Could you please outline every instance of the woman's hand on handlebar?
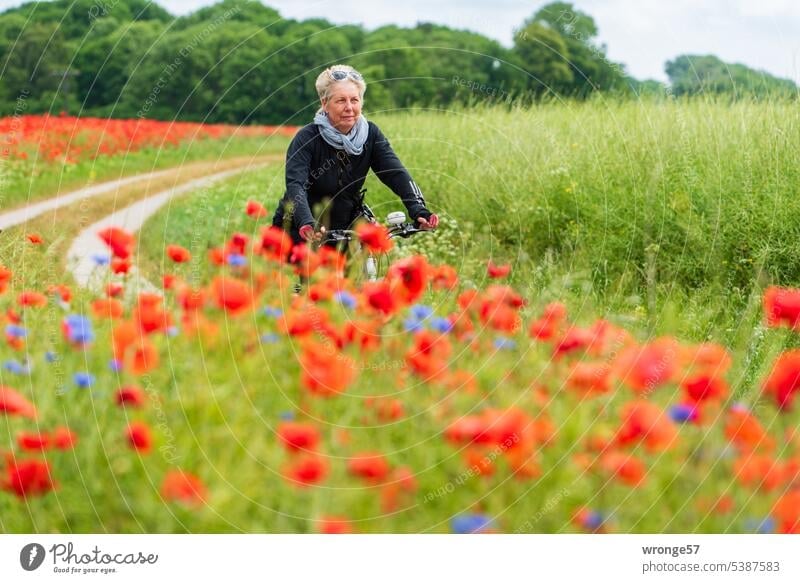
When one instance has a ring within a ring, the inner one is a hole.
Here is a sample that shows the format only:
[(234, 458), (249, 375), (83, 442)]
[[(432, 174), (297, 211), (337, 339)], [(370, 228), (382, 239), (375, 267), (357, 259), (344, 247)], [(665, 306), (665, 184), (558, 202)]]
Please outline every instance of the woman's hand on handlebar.
[(421, 229), (426, 230), (431, 230), (436, 229), (439, 223), (438, 215), (432, 214), (427, 220), (423, 217), (418, 217), (417, 221), (419, 224)]
[(299, 229), (299, 234), (304, 240), (308, 242), (321, 240), (326, 230), (324, 226), (320, 228), (320, 232), (315, 232), (313, 225), (305, 225)]

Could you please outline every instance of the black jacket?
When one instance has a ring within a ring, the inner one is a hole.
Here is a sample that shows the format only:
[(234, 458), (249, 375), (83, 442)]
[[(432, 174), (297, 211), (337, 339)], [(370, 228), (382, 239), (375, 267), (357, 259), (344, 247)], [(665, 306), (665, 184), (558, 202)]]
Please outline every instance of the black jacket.
[(286, 168), (286, 192), (273, 217), (273, 225), (285, 228), (296, 242), (300, 241), (298, 230), (305, 225), (324, 226), (328, 229), (348, 229), (360, 210), (361, 191), (368, 171), (372, 169), (382, 182), (402, 199), (412, 220), (422, 217), (429, 218), (431, 214), (427, 208), (421, 191), (394, 152), (386, 138), (374, 123), (368, 121), (369, 133), (361, 155), (352, 156), (331, 146), (321, 137), (318, 126), (312, 123), (305, 126), (295, 135), (287, 151)]

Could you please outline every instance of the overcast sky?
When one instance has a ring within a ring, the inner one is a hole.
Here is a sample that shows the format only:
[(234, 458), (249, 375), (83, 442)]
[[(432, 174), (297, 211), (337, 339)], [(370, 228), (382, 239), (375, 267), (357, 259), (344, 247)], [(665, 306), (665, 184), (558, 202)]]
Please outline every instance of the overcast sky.
[[(612, 60), (624, 63), (631, 74), (640, 79), (651, 78), (666, 80), (663, 70), (664, 62), (680, 54), (714, 54), (728, 62), (739, 62), (798, 82), (800, 67), (800, 0), (575, 0), (573, 5), (594, 17), (599, 29), (599, 39), (608, 46), (608, 55)], [(323, 17), (334, 23), (360, 23), (369, 28), (391, 23), (411, 27), (418, 21), (428, 21), (476, 31), (510, 46), (514, 28), (548, 1), (496, 0), (265, 0), (265, 4), (277, 9), (282, 15), (296, 19)], [(211, 0), (158, 0), (172, 14), (182, 15), (215, 2)], [(20, 0), (0, 0), (0, 9), (21, 4)]]

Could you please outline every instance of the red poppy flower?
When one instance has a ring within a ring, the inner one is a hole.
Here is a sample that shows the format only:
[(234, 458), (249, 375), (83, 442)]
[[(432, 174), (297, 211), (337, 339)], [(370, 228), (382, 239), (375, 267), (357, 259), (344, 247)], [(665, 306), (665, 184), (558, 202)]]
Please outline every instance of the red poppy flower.
[(316, 426), (310, 423), (288, 422), (280, 424), (277, 431), (280, 440), (290, 453), (295, 453), (302, 450), (315, 450), (320, 440), (320, 435)]
[(112, 337), (113, 355), (116, 360), (123, 360), (127, 349), (139, 339), (140, 343), (144, 333), (140, 330), (139, 326), (128, 320), (122, 322), (112, 330)]
[(770, 286), (765, 292), (763, 298), (763, 307), (766, 321), (769, 326), (777, 327), (783, 325), (785, 325), (796, 330), (800, 329), (800, 289), (788, 288), (782, 288), (774, 286)]
[(794, 399), (794, 395), (800, 388), (800, 350), (797, 349), (784, 352), (777, 358), (768, 377), (765, 381), (763, 386), (763, 390), (774, 398), (779, 408), (783, 410), (789, 410)]
[(355, 476), (363, 478), (368, 481), (373, 482), (383, 482), (391, 470), (388, 460), (380, 452), (365, 452), (353, 456), (348, 462), (347, 466), (350, 473)]
[(144, 405), (146, 398), (142, 390), (138, 387), (129, 385), (120, 388), (115, 395), (115, 402), (120, 406), (141, 407)]
[(115, 258), (111, 261), (111, 271), (115, 274), (128, 274), (132, 266), (131, 262), (127, 259)]
[(492, 260), (489, 260), (487, 266), (487, 273), (490, 278), (495, 279), (501, 279), (506, 277), (510, 274), (511, 270), (511, 264), (496, 265)]
[(130, 363), (132, 373), (140, 376), (145, 374), (156, 368), (159, 362), (159, 355), (157, 350), (153, 344), (146, 338), (141, 338), (141, 340), (134, 345), (134, 350), (131, 356)]
[(18, 304), (23, 307), (42, 307), (47, 305), (47, 296), (39, 292), (33, 291), (23, 291), (18, 297)]
[(189, 250), (179, 245), (174, 244), (166, 246), (166, 252), (172, 261), (176, 263), (185, 263), (191, 261), (191, 254)]
[(0, 385), (0, 412), (10, 415), (18, 415), (23, 417), (27, 417), (31, 419), (35, 419), (37, 415), (36, 408), (31, 403), (15, 390), (9, 387)]
[(319, 521), (319, 525), (318, 529), (321, 534), (351, 534), (353, 531), (350, 521), (345, 518), (338, 516), (322, 516)]
[(292, 240), (284, 230), (278, 227), (270, 226), (262, 229), (261, 234), (260, 251), (270, 259), (282, 262), (286, 261), (293, 246)]
[(78, 435), (67, 427), (62, 426), (55, 429), (50, 436), (51, 445), (60, 450), (66, 450), (74, 448), (78, 441)]
[(20, 498), (43, 495), (56, 488), (57, 484), (52, 480), (50, 468), (46, 461), (37, 459), (30, 459), (17, 461), (13, 456), (9, 456), (6, 461), (6, 475), (0, 484), (0, 488), (11, 492)]
[(356, 228), (356, 232), (361, 242), (372, 253), (378, 254), (387, 252), (391, 250), (393, 246), (393, 242), (389, 237), (388, 229), (384, 226), (378, 223), (362, 222)]
[(442, 265), (434, 267), (432, 267), (430, 275), (433, 288), (439, 290), (452, 290), (458, 285), (458, 278), (456, 270), (452, 266), (445, 264)]
[(387, 280), (373, 282), (368, 282), (363, 285), (361, 290), (368, 306), (386, 315), (392, 314), (401, 307), (392, 292), (391, 286)]
[(758, 419), (748, 411), (742, 407), (735, 407), (730, 408), (726, 416), (724, 431), (726, 438), (742, 451), (751, 451), (760, 448), (770, 450), (774, 447), (775, 443), (774, 439), (768, 435)]
[(304, 336), (316, 331), (320, 332), (327, 323), (329, 319), (328, 312), (319, 308), (311, 306), (307, 307), (302, 310), (293, 310), (281, 317), (278, 321), (278, 328), (282, 333), (294, 336)]
[(162, 307), (163, 297), (155, 293), (140, 293), (137, 301), (137, 305), (132, 314), (132, 320), (139, 326), (140, 330), (146, 334), (151, 334), (156, 332), (165, 331), (173, 325), (172, 315)]
[(779, 524), (779, 532), (786, 534), (800, 534), (800, 490), (794, 489), (782, 494), (778, 499), (773, 506), (771, 514), (776, 518)]
[(638, 393), (646, 393), (661, 385), (670, 381), (676, 373), (679, 354), (679, 345), (673, 338), (662, 338), (641, 346), (630, 346), (622, 350), (614, 364), (615, 371), (620, 380)]
[(50, 444), (50, 439), (48, 435), (44, 433), (22, 431), (17, 436), (17, 443), (21, 449), (29, 451), (41, 451), (48, 448)]
[(328, 397), (343, 393), (349, 386), (356, 376), (356, 370), (352, 359), (343, 354), (334, 352), (324, 346), (314, 343), (306, 346), (300, 358), (301, 366), (301, 384), (312, 393), (319, 396)]
[(604, 362), (576, 362), (572, 366), (566, 380), (567, 387), (575, 390), (580, 396), (591, 396), (609, 393), (612, 387), (611, 368), (609, 364)]
[(448, 359), (452, 351), (450, 341), (446, 335), (426, 330), (421, 330), (415, 334), (413, 347), (406, 353), (406, 359), (412, 370), (420, 376), (427, 379), (436, 378), (447, 371)]
[(559, 302), (554, 302), (547, 305), (544, 309), (542, 316), (530, 324), (529, 334), (532, 338), (545, 341), (553, 338), (566, 320), (567, 309), (565, 305)]
[(678, 434), (668, 414), (660, 409), (657, 405), (646, 401), (639, 400), (626, 403), (622, 408), (621, 416), (622, 424), (617, 433), (616, 440), (619, 445), (625, 445), (642, 442), (649, 451), (663, 451), (675, 444)]
[(329, 472), (329, 465), (327, 460), (319, 454), (313, 453), (305, 453), (293, 457), (283, 470), (284, 477), (294, 485), (300, 487), (305, 487), (321, 483), (327, 476)]
[(687, 377), (682, 380), (681, 385), (690, 400), (696, 402), (704, 402), (710, 400), (724, 400), (728, 395), (729, 390), (728, 383), (717, 375), (713, 375), (706, 372), (700, 372)]
[(0, 295), (7, 289), (8, 282), (9, 283), (13, 276), (13, 272), (1, 264), (0, 265)]
[(36, 233), (28, 233), (26, 236), (27, 240), (32, 244), (37, 245), (39, 245), (43, 243), (43, 239), (40, 234)]
[(602, 468), (607, 472), (628, 486), (635, 487), (643, 484), (647, 473), (647, 469), (644, 463), (639, 459), (629, 454), (617, 451), (609, 451), (602, 455), (600, 462)]
[(387, 273), (386, 279), (390, 282), (391, 292), (393, 296), (403, 304), (409, 305), (417, 301), (426, 290), (428, 279), (428, 263), (424, 256), (416, 255), (398, 261), (391, 265)]
[(249, 217), (254, 218), (262, 218), (267, 216), (268, 212), (266, 208), (260, 203), (256, 201), (248, 200), (246, 207), (246, 213)]
[(212, 264), (217, 266), (221, 266), (225, 265), (226, 259), (225, 252), (222, 248), (216, 247), (208, 250), (208, 259)]
[(121, 295), (124, 291), (124, 287), (121, 283), (115, 282), (110, 282), (106, 287), (106, 295), (113, 298)]
[(721, 376), (729, 370), (732, 363), (732, 358), (728, 350), (718, 344), (710, 342), (707, 342), (696, 345), (683, 348), (681, 357), (682, 365), (694, 371)]
[(252, 308), (255, 301), (253, 290), (244, 282), (238, 279), (225, 276), (218, 276), (212, 281), (211, 288), (211, 293), (219, 307), (225, 310), (232, 315), (238, 315)]
[(196, 476), (182, 470), (169, 470), (162, 481), (161, 491), (161, 495), (165, 500), (173, 502), (180, 502), (190, 506), (201, 506), (208, 497), (207, 490), (202, 481)]
[(120, 228), (114, 227), (110, 227), (100, 231), (98, 235), (111, 250), (114, 256), (120, 259), (127, 259), (132, 253), (132, 248), (135, 243), (135, 239), (133, 235)]
[(782, 463), (769, 455), (748, 452), (741, 455), (734, 463), (733, 472), (736, 479), (744, 486), (759, 489), (765, 491), (773, 491), (783, 485), (785, 475)]
[(185, 286), (180, 288), (177, 294), (177, 300), (184, 311), (192, 311), (201, 309), (204, 306), (206, 297), (204, 289), (195, 289)]
[(118, 300), (110, 298), (100, 298), (93, 301), (91, 305), (92, 312), (95, 317), (99, 319), (107, 318), (110, 319), (117, 319), (122, 317), (124, 312), (123, 304)]
[(132, 421), (129, 425), (126, 431), (126, 438), (130, 446), (141, 453), (149, 453), (152, 447), (152, 438), (150, 429), (144, 422), (138, 421)]
[(70, 287), (66, 285), (62, 284), (49, 285), (47, 289), (48, 294), (57, 295), (61, 302), (65, 303), (69, 303), (72, 298), (72, 292)]

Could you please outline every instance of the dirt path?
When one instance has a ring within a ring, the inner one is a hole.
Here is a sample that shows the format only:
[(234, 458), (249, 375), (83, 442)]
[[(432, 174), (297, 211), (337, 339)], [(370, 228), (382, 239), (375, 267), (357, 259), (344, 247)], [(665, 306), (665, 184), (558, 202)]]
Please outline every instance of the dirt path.
[[(49, 283), (60, 283), (63, 266), (73, 274), (81, 285), (87, 285), (87, 257), (94, 264), (93, 256), (96, 248), (85, 243), (88, 239), (76, 240), (90, 232), (95, 240), (98, 226), (106, 220), (137, 222), (135, 216), (142, 217), (136, 229), (173, 196), (179, 196), (239, 173), (253, 170), (282, 161), (283, 157), (279, 155), (257, 156), (188, 163), (176, 168), (138, 175), (90, 186), (34, 204), (0, 214), (0, 228), (6, 241), (4, 261), (21, 279), (21, 284), (36, 287)], [(24, 243), (26, 233), (39, 233), (45, 240), (45, 247), (35, 248)], [(214, 177), (210, 183), (203, 180)], [(101, 250), (107, 254), (107, 247)]]
[[(196, 190), (207, 188), (216, 183), (246, 171), (252, 171), (265, 165), (249, 166), (242, 168), (235, 168), (189, 181), (146, 198), (104, 217), (81, 231), (71, 244), (66, 255), (67, 265), (77, 284), (82, 287), (100, 288), (106, 282), (109, 272), (108, 267), (98, 266), (95, 257), (108, 255), (108, 249), (96, 234), (101, 230), (110, 227), (118, 227), (130, 232), (136, 232), (142, 227), (146, 220), (152, 216), (174, 197)], [(134, 293), (140, 291), (155, 291), (155, 287), (137, 274), (134, 266), (127, 288)]]

